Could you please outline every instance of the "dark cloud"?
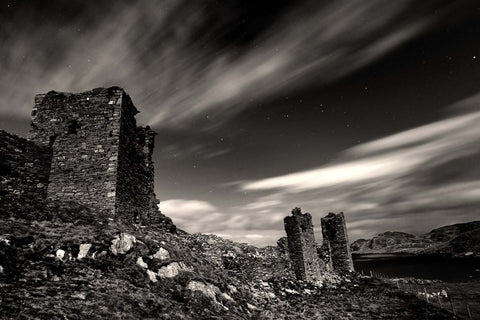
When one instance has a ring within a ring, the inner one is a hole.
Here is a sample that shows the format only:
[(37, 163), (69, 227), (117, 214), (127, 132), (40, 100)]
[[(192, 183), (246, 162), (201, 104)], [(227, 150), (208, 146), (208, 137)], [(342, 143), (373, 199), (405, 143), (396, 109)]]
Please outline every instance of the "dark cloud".
[[(454, 9), (465, 13), (467, 6), (447, 4), (442, 1), (430, 1), (420, 4), (405, 0), (388, 3), (384, 1), (356, 2), (323, 1), (295, 2), (285, 0), (280, 2), (264, 1), (254, 5), (240, 1), (225, 2), (167, 1), (112, 2), (56, 1), (46, 3), (42, 1), (20, 2), (2, 10), (3, 17), (1, 37), (2, 73), (0, 77), (0, 111), (25, 116), (29, 113), (33, 93), (52, 91), (81, 91), (96, 86), (120, 85), (126, 87), (143, 111), (142, 120), (156, 126), (169, 127), (186, 127), (195, 120), (197, 129), (217, 127), (243, 109), (252, 106), (251, 102), (308, 84), (314, 76), (317, 83), (330, 82), (354, 71), (377, 59), (441, 21)], [(211, 116), (215, 121), (204, 120), (207, 115)]]

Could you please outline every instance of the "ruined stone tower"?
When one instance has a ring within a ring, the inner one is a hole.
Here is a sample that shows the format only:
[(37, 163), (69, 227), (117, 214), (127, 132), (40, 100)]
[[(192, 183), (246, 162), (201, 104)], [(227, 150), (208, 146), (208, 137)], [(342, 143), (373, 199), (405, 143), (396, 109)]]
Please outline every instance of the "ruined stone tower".
[(147, 222), (157, 219), (160, 214), (158, 210), (158, 201), (154, 193), (152, 156), (155, 133), (148, 127), (137, 127), (135, 117), (138, 112), (126, 91), (118, 87), (96, 89), (78, 94), (52, 92), (37, 95), (32, 113), (32, 120), (29, 139), (36, 143), (51, 147), (52, 155), (50, 174), (47, 195), (48, 200), (56, 200), (62, 202), (74, 202), (84, 205), (109, 218), (135, 222)]
[(292, 215), (284, 218), (284, 225), (288, 240), (288, 247), (290, 260), (297, 279), (301, 280), (312, 281), (319, 280), (321, 275), (321, 269), (319, 260), (317, 256), (317, 251), (311, 215), (308, 213), (302, 214), (300, 208), (296, 208), (292, 210)]
[(327, 241), (330, 247), (330, 252), (333, 269), (338, 272), (343, 273), (349, 272), (354, 270), (352, 257), (351, 256), (345, 219), (343, 212), (338, 214), (330, 213), (325, 217), (321, 219), (322, 233), (324, 242)]

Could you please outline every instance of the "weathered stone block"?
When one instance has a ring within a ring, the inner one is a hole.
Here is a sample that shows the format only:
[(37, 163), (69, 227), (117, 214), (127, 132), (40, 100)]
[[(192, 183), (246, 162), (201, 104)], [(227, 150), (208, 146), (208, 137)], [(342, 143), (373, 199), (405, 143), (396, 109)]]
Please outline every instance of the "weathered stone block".
[(289, 255), (292, 267), (298, 280), (312, 281), (321, 280), (321, 269), (317, 254), (317, 246), (315, 240), (311, 215), (308, 213), (302, 214), (300, 208), (296, 208), (292, 210), (292, 215), (285, 217), (284, 222), (285, 230), (287, 234)]
[(343, 212), (338, 214), (330, 213), (325, 217), (321, 219), (322, 233), (324, 241), (326, 241), (330, 247), (330, 257), (333, 268), (336, 272), (342, 273), (346, 273), (354, 270), (352, 257), (351, 256), (345, 219)]

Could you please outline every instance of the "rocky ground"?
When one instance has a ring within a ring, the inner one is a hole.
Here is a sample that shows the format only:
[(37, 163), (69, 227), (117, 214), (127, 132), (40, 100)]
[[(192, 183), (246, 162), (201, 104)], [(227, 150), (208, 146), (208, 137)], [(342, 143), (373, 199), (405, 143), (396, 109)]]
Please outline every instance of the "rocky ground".
[(323, 282), (314, 285), (295, 281), (288, 267), (288, 262), (278, 247), (257, 248), (244, 244), (239, 244), (214, 236), (197, 234), (191, 235), (178, 230), (175, 235), (161, 229), (122, 225), (111, 221), (97, 221), (72, 211), (73, 215), (63, 214), (40, 221), (10, 217), (0, 220), (0, 319), (265, 319), (452, 319), (451, 314), (375, 279), (367, 278), (353, 274), (345, 278), (327, 273)]

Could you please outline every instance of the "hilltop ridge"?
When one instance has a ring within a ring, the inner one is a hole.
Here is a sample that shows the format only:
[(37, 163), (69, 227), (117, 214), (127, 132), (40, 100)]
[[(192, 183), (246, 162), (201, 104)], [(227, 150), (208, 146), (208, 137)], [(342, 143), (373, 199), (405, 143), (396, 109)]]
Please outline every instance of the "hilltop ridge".
[(472, 222), (453, 224), (434, 229), (423, 235), (417, 236), (403, 232), (393, 231), (388, 231), (380, 234), (370, 239), (361, 239), (354, 241), (351, 245), (352, 254), (372, 254), (395, 253), (430, 254), (438, 254), (455, 257), (480, 257), (480, 221), (472, 221)]

